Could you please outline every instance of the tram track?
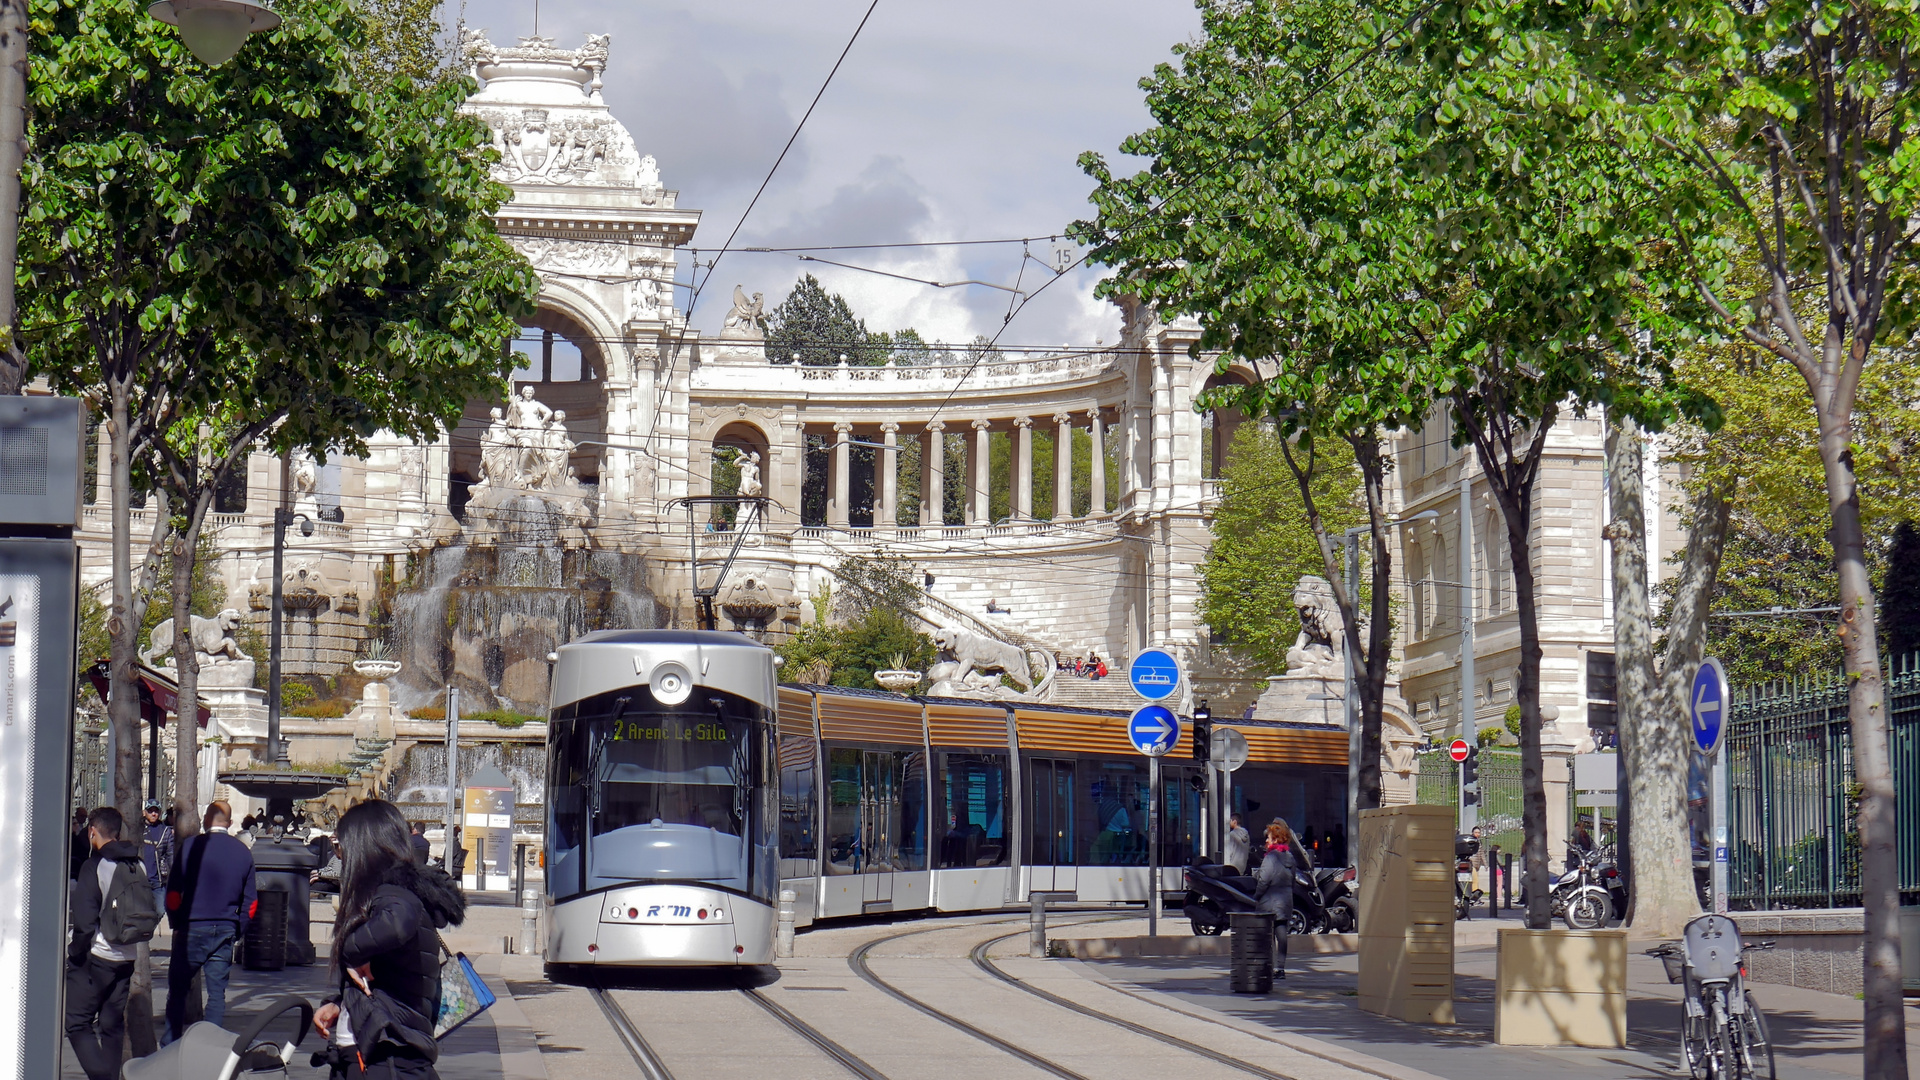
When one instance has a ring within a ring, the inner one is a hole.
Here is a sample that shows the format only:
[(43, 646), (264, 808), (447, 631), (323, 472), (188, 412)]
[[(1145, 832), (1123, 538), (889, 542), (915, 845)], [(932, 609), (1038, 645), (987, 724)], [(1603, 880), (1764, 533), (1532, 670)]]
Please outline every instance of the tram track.
[(641, 1070), (645, 1080), (674, 1080), (673, 1074), (668, 1070), (655, 1051), (607, 991), (602, 988), (592, 987), (587, 990), (593, 998), (621, 1042)]
[(741, 993), (861, 1080), (889, 1080), (885, 1076), (856, 1055), (757, 990), (742, 988)]

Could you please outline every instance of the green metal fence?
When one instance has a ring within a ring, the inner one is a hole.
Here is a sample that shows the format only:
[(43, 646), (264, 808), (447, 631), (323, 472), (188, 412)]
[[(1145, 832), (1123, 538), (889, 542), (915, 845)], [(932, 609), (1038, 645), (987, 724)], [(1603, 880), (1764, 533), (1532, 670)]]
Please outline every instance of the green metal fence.
[[(1519, 853), (1523, 837), (1521, 761), (1518, 749), (1482, 748), (1478, 761), (1478, 780), (1481, 797), (1478, 816), (1483, 842), (1499, 845), (1503, 852)], [(1415, 802), (1428, 805), (1457, 805), (1458, 768), (1443, 747), (1417, 755), (1419, 763)]]
[[(1858, 789), (1854, 777), (1847, 684), (1839, 679), (1812, 679), (1748, 687), (1735, 694), (1726, 745), (1730, 799), (1729, 830), (1729, 903), (1740, 909), (1845, 907), (1859, 905)], [(1892, 767), (1896, 786), (1900, 885), (1905, 903), (1920, 891), (1920, 759), (1920, 671), (1910, 662), (1902, 673), (1887, 676), (1886, 698), (1893, 726)]]

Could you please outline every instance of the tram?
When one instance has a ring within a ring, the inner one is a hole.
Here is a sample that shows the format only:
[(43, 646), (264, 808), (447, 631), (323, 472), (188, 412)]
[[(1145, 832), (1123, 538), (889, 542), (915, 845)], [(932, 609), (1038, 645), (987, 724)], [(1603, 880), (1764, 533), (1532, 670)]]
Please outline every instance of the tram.
[[(549, 738), (546, 859), (549, 975), (566, 982), (580, 965), (746, 965), (770, 963), (777, 896), (794, 891), (796, 924), (886, 912), (991, 910), (1025, 903), (1031, 891), (1071, 892), (1082, 902), (1138, 903), (1180, 890), (1182, 869), (1214, 842), (1203, 830), (1205, 769), (1192, 761), (1190, 730), (1163, 760), (1161, 880), (1149, 881), (1147, 764), (1127, 740), (1125, 711), (919, 696), (776, 682), (772, 651), (739, 634), (695, 631), (605, 631), (561, 647), (556, 661)], [(1224, 802), (1255, 830), (1273, 817), (1286, 818), (1326, 865), (1345, 865), (1346, 732), (1321, 725), (1215, 721), (1246, 736), (1250, 761), (1231, 776)]]

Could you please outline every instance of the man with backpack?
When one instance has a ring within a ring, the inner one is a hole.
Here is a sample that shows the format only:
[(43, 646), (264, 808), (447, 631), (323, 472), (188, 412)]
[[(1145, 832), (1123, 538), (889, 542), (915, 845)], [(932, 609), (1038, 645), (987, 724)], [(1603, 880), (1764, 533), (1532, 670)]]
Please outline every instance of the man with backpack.
[(120, 838), (124, 820), (116, 808), (102, 807), (88, 815), (87, 834), (92, 854), (81, 866), (71, 889), (71, 937), (68, 950), (66, 1030), (78, 1062), (90, 1080), (114, 1080), (119, 1076), (128, 989), (134, 970), (138, 944), (150, 940), (160, 919), (138, 846)]
[(173, 935), (168, 974), (165, 1045), (178, 1039), (185, 1027), (184, 1016), (194, 973), (203, 971), (206, 996), (204, 1019), (216, 1025), (224, 1022), (225, 999), (235, 943), (257, 911), (254, 861), (247, 846), (229, 833), (232, 813), (226, 802), (210, 802), (203, 819), (205, 831), (177, 846), (174, 867), (168, 878), (166, 908)]

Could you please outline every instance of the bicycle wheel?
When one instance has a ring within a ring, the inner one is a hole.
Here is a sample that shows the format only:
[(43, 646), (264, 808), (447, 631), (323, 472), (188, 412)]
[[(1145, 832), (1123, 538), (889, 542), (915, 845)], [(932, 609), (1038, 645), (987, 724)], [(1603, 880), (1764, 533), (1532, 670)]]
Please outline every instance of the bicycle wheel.
[(1703, 1017), (1686, 1016), (1683, 1021), (1682, 1040), (1683, 1062), (1693, 1080), (1709, 1080), (1712, 1072), (1710, 1047), (1707, 1032), (1707, 1020)]
[(1742, 1018), (1742, 1060), (1747, 1076), (1762, 1080), (1775, 1080), (1775, 1062), (1774, 1049), (1763, 1013), (1759, 1009), (1751, 994), (1747, 993), (1745, 997), (1745, 1011)]
[(1726, 1008), (1725, 989), (1716, 989), (1710, 1005), (1709, 1032), (1711, 1047), (1710, 1061), (1714, 1080), (1741, 1080), (1731, 1030), (1731, 1021)]

